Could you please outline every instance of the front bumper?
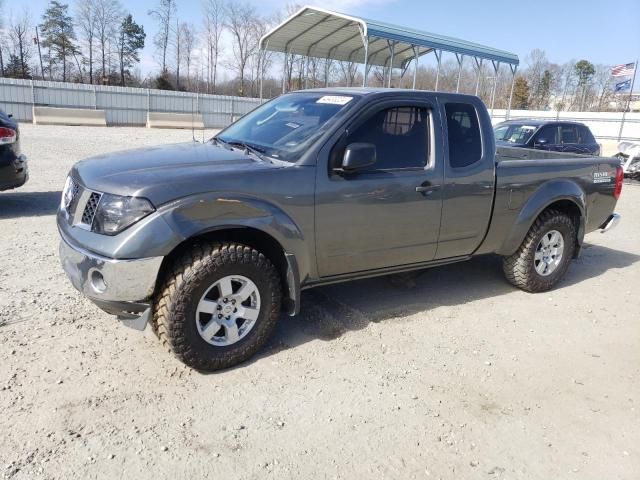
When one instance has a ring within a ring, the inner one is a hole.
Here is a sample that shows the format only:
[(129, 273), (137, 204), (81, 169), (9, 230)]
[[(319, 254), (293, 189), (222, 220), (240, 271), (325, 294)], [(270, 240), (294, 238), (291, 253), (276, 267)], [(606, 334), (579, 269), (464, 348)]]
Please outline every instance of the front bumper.
[(118, 260), (102, 257), (72, 244), (62, 236), (59, 248), (60, 259), (64, 270), (74, 287), (108, 313), (116, 315), (123, 320), (134, 320), (142, 318), (146, 319), (149, 315), (150, 305), (149, 299), (153, 294), (163, 257), (155, 257), (131, 260)]

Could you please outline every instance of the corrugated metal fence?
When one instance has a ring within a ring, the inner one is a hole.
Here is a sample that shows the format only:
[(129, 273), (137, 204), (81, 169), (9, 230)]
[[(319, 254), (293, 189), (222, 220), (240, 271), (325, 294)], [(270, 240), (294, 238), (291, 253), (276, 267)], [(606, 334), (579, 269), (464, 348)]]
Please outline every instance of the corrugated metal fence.
[(206, 128), (218, 128), (226, 126), (233, 120), (251, 111), (260, 104), (260, 99), (239, 97), (201, 94), (137, 88), (76, 84), (33, 80), (35, 81), (0, 78), (0, 109), (12, 114), (20, 121), (32, 122), (32, 106), (42, 106), (96, 109), (105, 111), (107, 124), (119, 126), (138, 126), (146, 124), (148, 112), (184, 113), (201, 112)]
[[(260, 99), (239, 97), (200, 94), (125, 87), (101, 86), (42, 81), (34, 81), (0, 78), (0, 109), (12, 114), (20, 121), (32, 121), (32, 106), (69, 107), (105, 110), (107, 125), (133, 126), (146, 125), (147, 112), (188, 113), (202, 113), (206, 128), (221, 128), (260, 105)], [(599, 140), (617, 140), (623, 114), (618, 112), (568, 112), (511, 110), (510, 118), (531, 118), (572, 120), (585, 122)], [(626, 113), (622, 139), (640, 140), (640, 113)], [(495, 109), (493, 117), (494, 123), (505, 119), (506, 111)]]

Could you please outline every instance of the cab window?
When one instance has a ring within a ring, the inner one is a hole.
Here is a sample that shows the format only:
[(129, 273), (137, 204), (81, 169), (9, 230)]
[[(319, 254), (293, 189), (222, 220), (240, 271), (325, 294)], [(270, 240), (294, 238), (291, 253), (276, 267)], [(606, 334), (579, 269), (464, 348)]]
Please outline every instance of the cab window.
[(580, 144), (591, 144), (596, 143), (595, 139), (588, 128), (586, 126), (580, 125), (582, 126), (578, 126), (579, 140)]
[(563, 125), (560, 127), (561, 139), (562, 144), (574, 144), (578, 143), (578, 136), (576, 126), (572, 125)]
[(376, 163), (372, 166), (373, 170), (424, 168), (428, 162), (429, 154), (429, 145), (430, 119), (429, 110), (425, 107), (404, 106), (385, 109), (375, 113), (352, 132), (348, 136), (344, 146), (354, 143), (368, 143), (376, 146)]
[(546, 125), (541, 128), (535, 136), (534, 143), (539, 143), (541, 139), (549, 145), (554, 145), (558, 143), (557, 132), (558, 128), (554, 125)]
[(480, 161), (482, 157), (482, 146), (479, 123), (477, 113), (475, 109), (472, 105), (463, 103), (447, 103), (445, 107), (447, 123), (449, 152), (449, 160), (451, 167), (456, 168), (466, 167)]

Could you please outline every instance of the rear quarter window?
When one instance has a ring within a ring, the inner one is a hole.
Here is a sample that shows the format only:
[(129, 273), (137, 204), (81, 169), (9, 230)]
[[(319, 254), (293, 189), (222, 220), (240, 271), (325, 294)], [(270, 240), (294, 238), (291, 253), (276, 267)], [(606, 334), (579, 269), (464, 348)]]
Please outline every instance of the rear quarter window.
[(585, 126), (581, 126), (578, 128), (580, 140), (580, 143), (585, 143), (589, 144), (596, 143), (595, 139), (589, 129)]
[(448, 135), (449, 157), (449, 162), (452, 168), (460, 168), (469, 166), (481, 160), (482, 156), (482, 145), (479, 122), (476, 109), (473, 105), (464, 103), (447, 103), (445, 107)]

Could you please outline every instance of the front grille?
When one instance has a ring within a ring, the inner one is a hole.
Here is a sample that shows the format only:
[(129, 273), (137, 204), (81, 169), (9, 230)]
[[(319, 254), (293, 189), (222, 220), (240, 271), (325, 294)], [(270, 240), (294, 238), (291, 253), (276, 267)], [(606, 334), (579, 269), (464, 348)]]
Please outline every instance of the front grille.
[(68, 188), (68, 192), (65, 192), (64, 194), (66, 198), (66, 209), (68, 213), (72, 213), (76, 207), (80, 194), (80, 188), (78, 184), (72, 179), (70, 179), (69, 187)]
[(81, 223), (90, 226), (92, 225), (101, 197), (101, 194), (93, 191), (90, 195), (83, 212), (82, 217)]

